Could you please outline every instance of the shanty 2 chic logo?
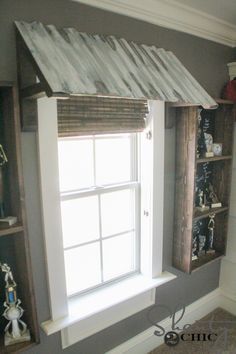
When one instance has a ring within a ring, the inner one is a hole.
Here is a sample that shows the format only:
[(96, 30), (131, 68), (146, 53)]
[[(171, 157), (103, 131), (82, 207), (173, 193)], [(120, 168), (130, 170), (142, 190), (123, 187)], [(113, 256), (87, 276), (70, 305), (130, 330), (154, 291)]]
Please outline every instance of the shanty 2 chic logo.
[[(147, 316), (150, 323), (156, 327), (156, 329), (153, 334), (159, 337), (164, 336), (164, 341), (167, 346), (173, 347), (177, 345), (180, 341), (187, 342), (204, 342), (208, 341), (212, 342), (216, 342), (218, 338), (218, 333), (213, 333), (212, 323), (213, 323), (212, 319), (208, 321), (209, 327), (209, 333), (204, 333), (201, 327), (197, 328), (194, 325), (194, 332), (191, 331), (191, 324), (185, 324), (180, 327), (180, 323), (184, 316), (185, 312), (185, 306), (183, 306), (181, 310), (177, 312), (177, 308), (173, 311), (168, 307), (164, 305), (154, 305), (149, 311)], [(155, 321), (153, 319), (157, 313), (164, 310), (167, 311), (168, 315), (171, 319), (171, 331), (166, 332), (165, 328), (159, 324)], [(198, 320), (198, 324), (202, 323)], [(203, 323), (206, 324), (206, 322)]]

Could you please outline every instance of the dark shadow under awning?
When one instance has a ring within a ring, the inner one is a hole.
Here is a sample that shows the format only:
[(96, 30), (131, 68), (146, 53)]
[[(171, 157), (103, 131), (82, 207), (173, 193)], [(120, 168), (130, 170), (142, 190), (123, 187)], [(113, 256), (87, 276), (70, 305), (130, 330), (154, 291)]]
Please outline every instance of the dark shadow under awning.
[(206, 108), (215, 108), (217, 104), (193, 77), (172, 52), (152, 46), (142, 45), (132, 42), (128, 42), (124, 39), (118, 39), (113, 36), (106, 37), (99, 35), (91, 35), (79, 32), (75, 29), (69, 28), (58, 30), (52, 25), (46, 26), (37, 22), (30, 23), (15, 21), (18, 32), (34, 63), (39, 79), (45, 84), (47, 96), (96, 95), (140, 99), (151, 99), (172, 102), (179, 102), (200, 105)]

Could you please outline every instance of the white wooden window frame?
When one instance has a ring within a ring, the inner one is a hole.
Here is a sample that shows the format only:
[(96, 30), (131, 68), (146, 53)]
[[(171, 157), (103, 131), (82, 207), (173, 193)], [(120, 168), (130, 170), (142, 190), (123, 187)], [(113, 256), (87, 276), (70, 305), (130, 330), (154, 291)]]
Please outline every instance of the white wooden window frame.
[[(140, 187), (139, 158), (137, 158), (139, 146), (138, 136), (134, 133), (129, 135), (130, 143), (130, 155), (131, 159), (130, 170), (130, 180), (118, 184), (114, 183), (95, 187), (93, 186), (81, 189), (71, 191), (64, 191), (60, 193), (61, 202), (64, 201), (90, 196), (96, 196), (100, 199), (102, 195), (112, 192), (128, 190), (133, 191), (134, 195), (135, 214), (133, 228), (116, 234), (111, 235), (105, 238), (107, 240), (130, 232), (134, 232), (135, 242), (135, 253), (134, 270), (111, 279), (107, 281), (104, 281), (102, 276), (102, 282), (90, 288), (81, 291), (81, 293), (91, 291), (96, 288), (110, 284), (114, 281), (130, 276), (139, 272), (140, 266), (140, 215)], [(95, 165), (96, 161), (95, 144), (95, 139), (109, 139), (113, 136), (110, 133), (104, 136), (91, 137), (80, 137), (76, 139), (82, 140), (91, 139), (93, 144), (94, 176), (95, 174)], [(76, 244), (66, 248), (64, 246), (64, 251), (68, 249), (74, 249), (78, 247), (81, 247), (87, 244), (92, 244), (96, 242), (100, 242), (100, 252), (102, 248), (102, 241), (101, 230), (99, 230), (99, 238), (88, 242), (84, 242), (80, 244)], [(59, 138), (60, 141), (64, 141), (71, 140), (71, 138)], [(99, 206), (99, 219), (101, 224), (101, 208)], [(115, 139), (120, 138), (120, 135), (116, 135), (112, 137)], [(102, 263), (101, 264), (101, 275), (102, 273)], [(76, 296), (76, 294), (72, 294), (71, 296)], [(101, 262), (102, 262), (102, 254), (101, 256)], [(123, 136), (126, 134), (120, 134)], [(93, 180), (96, 180), (95, 176)], [(99, 201), (100, 206), (101, 201)], [(76, 140), (75, 136), (74, 140)]]
[(41, 324), (47, 335), (61, 330), (63, 349), (101, 330), (154, 304), (155, 300), (155, 288), (177, 277), (169, 272), (162, 272), (163, 232), (164, 175), (164, 102), (156, 101), (149, 101), (150, 109), (147, 130), (142, 134), (141, 149), (141, 245), (141, 255), (140, 274), (120, 281), (103, 288), (82, 296), (67, 298), (63, 248), (60, 205), (59, 174), (58, 164), (57, 103), (54, 98), (39, 98), (38, 103), (38, 145), (40, 173), (43, 223), (46, 259), (47, 263), (51, 319)]

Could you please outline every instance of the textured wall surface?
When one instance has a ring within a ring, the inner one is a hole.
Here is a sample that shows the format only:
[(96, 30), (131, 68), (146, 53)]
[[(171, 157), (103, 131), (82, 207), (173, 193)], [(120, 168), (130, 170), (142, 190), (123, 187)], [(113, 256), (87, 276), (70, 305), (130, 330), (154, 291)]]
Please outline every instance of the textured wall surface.
[[(66, 0), (0, 0), (0, 80), (16, 80), (15, 43), (13, 21), (18, 20), (32, 21), (37, 20), (47, 24), (51, 23), (59, 27), (73, 26), (79, 30), (91, 33), (110, 34), (150, 45), (154, 44), (167, 50), (172, 50), (204, 88), (214, 97), (219, 96), (223, 85), (228, 79), (226, 63), (235, 60), (236, 50), (185, 34), (165, 29), (143, 22), (107, 12)], [(157, 302), (168, 305), (172, 308), (183, 303), (187, 305), (216, 288), (219, 280), (219, 261), (204, 267), (191, 275), (186, 275), (176, 271), (171, 266), (172, 239), (173, 229), (174, 175), (174, 150), (175, 138), (174, 129), (166, 131), (165, 155), (166, 173), (165, 183), (164, 258), (164, 268), (178, 274), (178, 278), (157, 289)], [(40, 202), (36, 138), (34, 133), (23, 133), (22, 138), (22, 148), (28, 220), (33, 272), (36, 294), (38, 316), (40, 322), (44, 321), (49, 318), (49, 306), (47, 292), (46, 272), (43, 239), (40, 212)], [(113, 326), (63, 351), (62, 352), (59, 333), (48, 337), (41, 331), (41, 344), (25, 353), (32, 354), (103, 354), (108, 350), (144, 330), (150, 326), (146, 318), (145, 310)], [(158, 320), (163, 319), (167, 315), (159, 311)]]

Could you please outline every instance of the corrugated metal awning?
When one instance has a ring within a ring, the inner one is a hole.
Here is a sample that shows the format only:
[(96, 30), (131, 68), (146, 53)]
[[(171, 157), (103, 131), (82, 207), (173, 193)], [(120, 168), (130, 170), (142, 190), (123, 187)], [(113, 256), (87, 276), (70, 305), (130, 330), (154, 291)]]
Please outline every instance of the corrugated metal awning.
[(124, 39), (118, 39), (112, 36), (91, 35), (79, 32), (75, 29), (69, 28), (58, 30), (53, 25), (45, 26), (38, 22), (28, 23), (16, 21), (16, 26), (34, 61), (51, 91), (52, 95), (64, 94), (69, 95), (95, 95), (121, 97), (139, 99), (145, 98), (170, 102), (178, 102), (201, 105), (205, 108), (215, 108), (217, 104), (193, 77), (172, 52), (152, 46), (128, 42)]

